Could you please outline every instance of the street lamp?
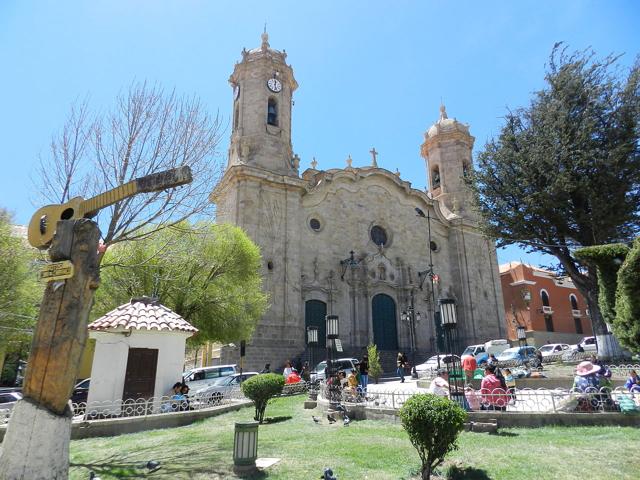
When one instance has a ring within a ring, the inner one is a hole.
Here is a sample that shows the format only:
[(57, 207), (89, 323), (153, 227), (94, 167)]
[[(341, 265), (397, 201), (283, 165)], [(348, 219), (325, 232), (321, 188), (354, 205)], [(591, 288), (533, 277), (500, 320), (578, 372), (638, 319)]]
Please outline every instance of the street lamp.
[(459, 358), (453, 353), (457, 351), (457, 341), (456, 336), (457, 318), (456, 313), (455, 300), (447, 298), (439, 300), (441, 319), (444, 332), (446, 350), (449, 355), (449, 360), (446, 364), (448, 375), (449, 390), (450, 398), (464, 408), (464, 377)]
[(333, 346), (339, 335), (339, 317), (336, 315), (326, 315), (326, 336), (327, 340), (326, 344), (327, 352), (327, 370), (326, 379), (328, 387), (329, 404), (333, 404), (336, 402), (334, 393), (340, 389), (334, 389), (330, 382), (334, 375), (333, 360)]
[(315, 366), (314, 361), (314, 350), (318, 343), (318, 326), (307, 326), (307, 344), (309, 348), (310, 352), (310, 361), (311, 365), (310, 368), (313, 368)]
[(415, 354), (417, 341), (416, 340), (416, 323), (419, 323), (421, 319), (421, 313), (415, 311), (413, 287), (410, 293), (410, 304), (406, 308), (401, 314), (401, 319), (408, 323), (409, 329), (410, 342), (411, 354), (412, 355), (411, 359), (412, 365), (415, 364)]
[(415, 206), (415, 211), (418, 217), (427, 218), (428, 230), (428, 240), (429, 262), (428, 268), (426, 270), (417, 272), (420, 280), (419, 288), (422, 290), (424, 282), (427, 277), (430, 279), (431, 287), (431, 297), (433, 309), (434, 332), (435, 342), (435, 347), (438, 370), (440, 367), (440, 358), (439, 354), (440, 350), (439, 343), (441, 337), (439, 325), (440, 325), (439, 313), (436, 309), (435, 294), (435, 285), (439, 280), (439, 276), (434, 272), (432, 256), (433, 244), (431, 237), (430, 214), (428, 210), (426, 214), (419, 208)]
[(519, 325), (516, 328), (517, 341), (518, 340), (521, 347), (527, 344), (527, 339), (525, 326)]

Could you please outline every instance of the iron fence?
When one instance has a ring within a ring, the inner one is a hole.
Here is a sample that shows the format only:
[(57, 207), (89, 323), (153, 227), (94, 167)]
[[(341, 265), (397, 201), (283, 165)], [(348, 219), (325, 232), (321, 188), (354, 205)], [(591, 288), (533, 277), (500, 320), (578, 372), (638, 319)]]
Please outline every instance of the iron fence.
[[(209, 409), (223, 405), (234, 404), (246, 399), (241, 390), (240, 386), (234, 386), (229, 388), (207, 392), (191, 394), (185, 397), (181, 396), (165, 396), (133, 399), (84, 402), (72, 403), (73, 421), (78, 422), (101, 419), (137, 417), (158, 414), (172, 414)], [(310, 385), (304, 382), (294, 384), (288, 384), (284, 386), (281, 396), (288, 396), (306, 393)], [(0, 425), (8, 423), (12, 413), (13, 409), (0, 409)]]
[[(508, 413), (562, 413), (599, 412), (640, 411), (640, 393), (631, 393), (622, 387), (580, 390), (574, 389), (529, 389), (514, 389), (477, 390), (467, 387), (464, 391), (464, 402), (466, 410), (473, 411), (493, 410)], [(331, 402), (376, 408), (399, 409), (412, 396), (418, 393), (428, 393), (428, 389), (409, 389), (377, 390), (366, 393), (358, 390), (348, 389), (323, 384), (320, 388), (320, 395)], [(620, 406), (626, 404), (626, 409)]]

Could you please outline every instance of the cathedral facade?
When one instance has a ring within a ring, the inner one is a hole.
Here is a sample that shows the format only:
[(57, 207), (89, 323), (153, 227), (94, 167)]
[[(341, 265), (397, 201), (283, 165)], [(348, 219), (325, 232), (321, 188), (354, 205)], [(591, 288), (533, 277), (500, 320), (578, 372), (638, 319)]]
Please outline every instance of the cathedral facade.
[[(238, 225), (262, 248), (263, 288), (270, 294), (270, 307), (247, 342), (245, 369), (257, 369), (269, 362), (277, 370), (286, 360), (308, 355), (306, 332), (308, 326), (319, 327), (319, 349), (325, 346), (325, 315), (337, 315), (343, 352), (338, 356), (360, 355), (369, 343), (390, 356), (398, 351), (413, 353), (418, 363), (437, 350), (439, 331), (434, 322), (441, 299), (455, 304), (459, 347), (504, 336), (504, 310), (494, 242), (482, 236), (462, 177), (472, 168), (471, 154), (474, 140), (466, 125), (448, 117), (442, 105), (439, 120), (425, 132), (421, 153), (426, 163), (430, 185), (427, 193), (413, 188), (397, 174), (378, 167), (374, 148), (370, 167), (353, 167), (349, 158), (344, 169), (319, 170), (315, 159), (306, 171), (299, 172), (299, 160), (291, 144), (292, 96), (298, 85), (285, 53), (271, 48), (264, 32), (260, 48), (244, 51), (229, 80), (233, 89), (233, 122), (227, 169), (211, 196), (217, 211), (217, 222)], [(238, 351), (223, 349), (221, 362), (238, 362)], [(315, 360), (324, 359), (324, 354), (316, 353)]]

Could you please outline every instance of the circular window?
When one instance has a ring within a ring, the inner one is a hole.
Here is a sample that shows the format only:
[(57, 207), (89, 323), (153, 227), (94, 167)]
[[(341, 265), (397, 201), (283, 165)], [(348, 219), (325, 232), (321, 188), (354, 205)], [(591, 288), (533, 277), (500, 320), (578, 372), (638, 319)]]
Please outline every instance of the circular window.
[(321, 227), (321, 224), (319, 220), (315, 218), (312, 218), (309, 222), (310, 227), (315, 231), (319, 231)]
[(388, 238), (385, 229), (377, 225), (372, 227), (370, 235), (371, 235), (371, 239), (376, 245), (380, 246), (384, 246), (388, 243)]
[(435, 241), (430, 241), (430, 249), (435, 252), (436, 251), (438, 250), (438, 246)]

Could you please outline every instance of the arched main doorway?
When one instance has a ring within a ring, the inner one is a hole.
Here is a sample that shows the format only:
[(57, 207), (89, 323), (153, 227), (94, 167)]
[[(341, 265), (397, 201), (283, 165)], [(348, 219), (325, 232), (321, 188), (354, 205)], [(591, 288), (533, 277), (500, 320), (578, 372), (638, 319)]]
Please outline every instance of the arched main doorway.
[(318, 327), (318, 348), (326, 348), (326, 318), (327, 308), (326, 303), (318, 300), (309, 300), (305, 302), (305, 343), (306, 341), (306, 327), (310, 326), (314, 326)]
[(372, 302), (372, 318), (374, 342), (377, 346), (379, 350), (398, 350), (396, 318), (396, 304), (392, 297), (385, 294), (378, 294), (373, 297)]

